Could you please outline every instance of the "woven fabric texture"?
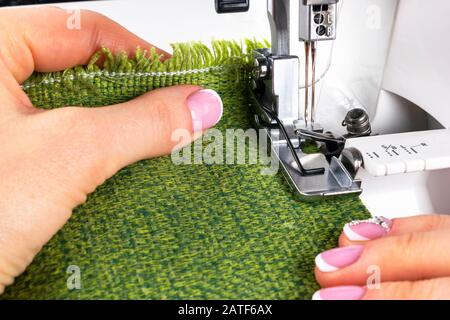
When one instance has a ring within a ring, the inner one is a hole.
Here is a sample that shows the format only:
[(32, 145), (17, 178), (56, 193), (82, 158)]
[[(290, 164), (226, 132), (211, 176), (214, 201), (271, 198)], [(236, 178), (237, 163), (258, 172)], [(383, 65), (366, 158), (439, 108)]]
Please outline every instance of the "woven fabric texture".
[[(6, 290), (3, 299), (293, 299), (310, 299), (313, 292), (318, 289), (313, 272), (315, 255), (335, 246), (343, 225), (350, 220), (366, 218), (370, 215), (357, 197), (347, 197), (312, 203), (300, 202), (290, 190), (281, 174), (271, 176), (261, 175), (262, 165), (174, 165), (169, 156), (137, 163), (125, 168), (90, 195), (87, 202), (75, 210), (73, 216), (61, 231), (47, 244), (22, 276)], [(68, 105), (93, 106), (107, 105), (128, 100), (154, 88), (184, 83), (197, 84), (218, 91), (224, 102), (224, 115), (217, 128), (223, 130), (235, 128), (246, 129), (251, 127), (248, 86), (250, 65), (246, 50), (236, 43), (223, 41), (213, 43), (214, 51), (200, 44), (176, 45), (173, 58), (161, 64), (154, 53), (148, 59), (145, 52), (139, 50), (134, 60), (123, 56), (113, 57), (107, 49), (95, 56), (89, 66), (79, 67), (59, 73), (33, 75), (23, 86), (35, 105), (42, 108), (53, 108)], [(68, 290), (67, 280), (71, 274), (66, 272), (70, 265), (79, 266), (81, 273), (81, 290)], [(107, 57), (104, 66), (99, 68), (95, 63), (101, 54)], [(247, 51), (262, 44), (247, 42)]]

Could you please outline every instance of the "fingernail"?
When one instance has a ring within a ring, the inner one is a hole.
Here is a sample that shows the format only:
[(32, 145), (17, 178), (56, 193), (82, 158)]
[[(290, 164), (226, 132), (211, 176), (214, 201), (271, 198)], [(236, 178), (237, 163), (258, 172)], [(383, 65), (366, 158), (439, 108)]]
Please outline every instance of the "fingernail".
[(370, 219), (358, 221), (354, 221), (345, 225), (343, 231), (347, 238), (351, 241), (367, 241), (377, 239), (385, 236), (389, 233), (392, 226), (392, 221), (384, 217), (375, 217)]
[(312, 300), (361, 300), (365, 294), (366, 291), (365, 288), (354, 286), (342, 286), (338, 287), (323, 289), (318, 291), (313, 295)]
[(194, 132), (204, 130), (212, 127), (218, 123), (222, 116), (223, 112), (223, 104), (221, 99), (219, 95), (213, 90), (207, 89), (203, 89), (205, 90), (200, 90), (190, 95), (187, 100), (187, 105), (190, 110), (192, 118), (193, 124), (193, 128)]
[(315, 260), (316, 265), (318, 269), (322, 272), (334, 272), (351, 265), (357, 261), (361, 255), (363, 251), (364, 247), (359, 245), (351, 246), (334, 249), (324, 252), (318, 255)]

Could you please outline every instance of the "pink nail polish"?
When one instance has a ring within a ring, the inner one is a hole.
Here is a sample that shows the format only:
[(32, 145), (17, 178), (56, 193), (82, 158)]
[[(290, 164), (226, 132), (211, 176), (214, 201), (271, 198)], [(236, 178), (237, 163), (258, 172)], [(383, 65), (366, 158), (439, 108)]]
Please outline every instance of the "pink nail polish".
[(222, 116), (223, 112), (223, 104), (221, 99), (219, 95), (213, 90), (207, 89), (203, 89), (205, 90), (200, 90), (190, 95), (187, 100), (187, 105), (190, 110), (192, 118), (193, 124), (193, 128), (194, 132), (201, 131), (212, 127), (218, 123)]
[(334, 249), (324, 252), (318, 255), (315, 260), (316, 265), (318, 269), (322, 272), (334, 272), (351, 265), (357, 261), (361, 255), (363, 251), (364, 247), (359, 245), (351, 246)]
[(312, 300), (361, 300), (364, 296), (366, 291), (365, 288), (354, 286), (342, 286), (338, 287), (323, 289), (318, 291), (313, 295)]
[(386, 218), (382, 217), (375, 217), (370, 219), (358, 221), (355, 221), (345, 225), (343, 231), (347, 238), (351, 241), (367, 241), (377, 239), (386, 236), (389, 232), (392, 225), (392, 221)]

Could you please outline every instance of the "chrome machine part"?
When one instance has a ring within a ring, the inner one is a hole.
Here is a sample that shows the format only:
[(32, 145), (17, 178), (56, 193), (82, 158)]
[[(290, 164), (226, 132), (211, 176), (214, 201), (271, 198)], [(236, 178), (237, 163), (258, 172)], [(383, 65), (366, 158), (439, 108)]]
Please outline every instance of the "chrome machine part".
[(342, 151), (340, 158), (341, 162), (354, 179), (356, 175), (359, 170), (363, 165), (363, 157), (361, 153), (355, 148), (347, 148)]
[[(305, 128), (309, 127), (313, 130), (315, 129), (316, 101), (316, 81), (317, 49), (317, 42), (325, 40), (334, 40), (336, 37), (336, 28), (337, 6), (338, 0), (300, 0), (299, 7), (299, 40), (305, 42), (305, 97), (304, 116)], [(311, 55), (311, 95), (309, 100), (309, 71), (310, 65), (309, 61)]]
[[(309, 67), (310, 63), (309, 62), (311, 47), (311, 43), (307, 41), (304, 43), (305, 53), (305, 81), (304, 88), (305, 92), (304, 113), (304, 124), (306, 129), (308, 127), (308, 123), (309, 113), (308, 114), (309, 106)], [(299, 117), (300, 119), (300, 114)]]
[(299, 34), (300, 40), (309, 42), (310, 41), (335, 40), (336, 36), (337, 8), (337, 4), (339, 0), (300, 0), (300, 17)]
[(311, 42), (311, 53), (312, 71), (311, 92), (311, 104), (310, 121), (310, 125), (313, 130), (314, 130), (315, 121), (316, 103), (316, 76), (317, 54), (317, 43), (318, 42), (315, 41)]
[(348, 133), (347, 137), (354, 137), (367, 136), (371, 134), (372, 132), (369, 115), (364, 109), (356, 108), (349, 111), (346, 116), (342, 124), (344, 126), (347, 128)]
[(267, 5), (268, 15), (270, 26), (272, 38), (272, 53), (277, 56), (290, 55), (290, 0), (267, 0)]
[(354, 179), (339, 160), (334, 156), (329, 163), (324, 155), (319, 153), (307, 155), (302, 153), (299, 148), (294, 151), (298, 154), (305, 169), (324, 168), (323, 174), (307, 175), (302, 175), (296, 165), (291, 152), (286, 145), (284, 137), (280, 136), (279, 130), (270, 129), (268, 135), (271, 140), (276, 155), (279, 161), (282, 171), (288, 182), (298, 196), (303, 200), (310, 201), (319, 200), (325, 197), (345, 195), (348, 194), (358, 194), (362, 192), (361, 187), (361, 182)]
[[(253, 102), (255, 122), (256, 126), (265, 130), (267, 138), (271, 145), (272, 155), (279, 161), (280, 167), (288, 182), (301, 199), (308, 200), (322, 199), (325, 197), (361, 193), (361, 182), (354, 179), (341, 162), (336, 156), (321, 153), (307, 154), (302, 151), (302, 138), (299, 134), (299, 125), (306, 119), (300, 119), (299, 82), (299, 57), (291, 55), (290, 42), (290, 0), (267, 0), (268, 14), (272, 32), (272, 50), (266, 49), (254, 51), (253, 94)], [(302, 15), (300, 21), (308, 20), (320, 25), (332, 20), (314, 21), (313, 13), (333, 12), (337, 0), (296, 0), (301, 2), (301, 6), (307, 5), (309, 17), (303, 16), (303, 11), (295, 12)], [(322, 134), (323, 130), (314, 137), (330, 143), (340, 144), (341, 140), (335, 142), (333, 135)], [(334, 38), (334, 34), (330, 34), (330, 39)], [(326, 38), (324, 34), (322, 41)]]
[[(288, 182), (299, 197), (304, 200), (317, 200), (325, 197), (349, 194), (359, 194), (361, 190), (361, 182), (354, 179), (337, 157), (331, 157), (329, 161), (327, 156), (321, 153), (311, 154), (304, 153), (301, 148), (301, 130), (296, 125), (295, 112), (298, 101), (298, 93), (296, 85), (298, 84), (298, 72), (291, 72), (298, 69), (298, 57), (284, 56), (280, 57), (271, 55), (266, 51), (257, 51), (255, 55), (255, 66), (261, 70), (254, 71), (255, 81), (255, 90), (253, 91), (255, 115), (257, 125), (265, 129), (272, 148), (272, 154), (279, 160), (280, 167)], [(304, 131), (305, 137), (331, 144), (341, 145), (343, 140), (326, 134), (312, 131)], [(264, 72), (260, 69), (263, 65)]]
[[(298, 97), (297, 90), (297, 86), (299, 82), (298, 73), (290, 72), (294, 68), (298, 68), (298, 58), (294, 56), (284, 56), (278, 57), (270, 55), (266, 50), (255, 52), (255, 69), (253, 74), (255, 83), (254, 89), (255, 101), (256, 123), (263, 128), (270, 127), (267, 132), (271, 143), (276, 145), (276, 154), (279, 148), (285, 149), (291, 153), (291, 162), (295, 163), (296, 171), (302, 176), (323, 174), (325, 170), (323, 167), (312, 167), (307, 169), (303, 166), (299, 155), (296, 150), (299, 146), (298, 139), (296, 139), (293, 124), (297, 115)], [(279, 137), (275, 140), (271, 137), (272, 133)]]

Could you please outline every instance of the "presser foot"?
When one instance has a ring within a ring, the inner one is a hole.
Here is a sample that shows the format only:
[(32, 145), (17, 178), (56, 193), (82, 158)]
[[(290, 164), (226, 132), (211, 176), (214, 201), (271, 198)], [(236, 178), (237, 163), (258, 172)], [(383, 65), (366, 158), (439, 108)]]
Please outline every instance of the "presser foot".
[[(354, 179), (338, 158), (334, 156), (328, 160), (326, 155), (320, 152), (309, 154), (304, 153), (299, 142), (295, 143), (298, 147), (293, 150), (291, 150), (285, 138), (280, 133), (280, 129), (267, 129), (267, 138), (271, 144), (272, 154), (279, 163), (279, 168), (294, 192), (298, 195), (301, 200), (308, 201), (315, 201), (334, 196), (340, 196), (352, 194), (358, 195), (362, 192), (361, 185), (361, 181)], [(297, 155), (304, 169), (309, 170), (320, 168), (324, 170), (320, 173), (306, 175), (302, 174), (294, 158), (293, 151)]]
[[(254, 123), (257, 128), (265, 129), (266, 137), (271, 147), (273, 160), (277, 161), (279, 168), (294, 191), (302, 200), (318, 200), (330, 197), (362, 193), (361, 181), (354, 179), (338, 158), (345, 142), (342, 138), (337, 139), (332, 135), (316, 127), (312, 128), (301, 128), (301, 121), (296, 121), (298, 117), (299, 97), (298, 99), (299, 78), (298, 74), (299, 64), (299, 57), (286, 55), (279, 56), (273, 55), (266, 49), (255, 51), (255, 58), (252, 88), (252, 102), (254, 113)], [(305, 147), (306, 142), (317, 143), (317, 149), (312, 152), (306, 152)]]

